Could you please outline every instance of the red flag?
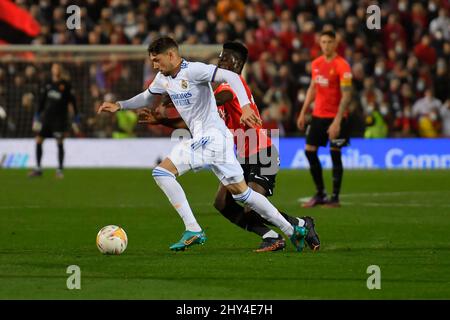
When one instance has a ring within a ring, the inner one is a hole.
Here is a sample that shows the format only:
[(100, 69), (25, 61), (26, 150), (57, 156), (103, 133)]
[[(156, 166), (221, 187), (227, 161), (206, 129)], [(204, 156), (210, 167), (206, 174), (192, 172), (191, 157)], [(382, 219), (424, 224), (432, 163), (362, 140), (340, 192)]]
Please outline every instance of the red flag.
[(32, 39), (40, 34), (40, 24), (32, 17), (30, 13), (16, 5), (16, 4), (8, 0), (0, 0), (0, 39), (4, 42), (17, 44), (20, 43), (30, 43)]

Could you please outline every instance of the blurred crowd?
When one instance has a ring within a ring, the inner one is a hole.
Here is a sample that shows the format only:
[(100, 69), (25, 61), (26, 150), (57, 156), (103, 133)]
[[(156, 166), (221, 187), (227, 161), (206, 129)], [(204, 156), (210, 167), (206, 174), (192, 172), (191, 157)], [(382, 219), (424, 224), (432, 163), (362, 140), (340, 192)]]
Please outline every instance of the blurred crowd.
[[(350, 118), (353, 136), (372, 138), (391, 136), (398, 137), (429, 137), (450, 136), (450, 102), (448, 92), (450, 88), (450, 6), (448, 0), (421, 0), (379, 1), (381, 10), (381, 30), (371, 30), (366, 27), (367, 7), (377, 1), (323, 0), (221, 0), (217, 1), (199, 0), (161, 0), (157, 1), (107, 0), (74, 1), (81, 7), (81, 29), (69, 31), (66, 26), (67, 15), (65, 8), (75, 2), (64, 0), (55, 1), (45, 0), (35, 1), (18, 0), (14, 1), (27, 9), (41, 25), (41, 33), (32, 44), (147, 44), (160, 35), (170, 35), (181, 44), (221, 44), (228, 40), (241, 40), (249, 48), (249, 59), (244, 72), (266, 126), (271, 128), (278, 127), (283, 135), (299, 135), (295, 121), (305, 98), (311, 72), (311, 61), (320, 55), (317, 35), (324, 29), (335, 29), (339, 43), (338, 52), (352, 65), (354, 94), (350, 109)], [(89, 93), (80, 103), (85, 130), (88, 136), (112, 136), (117, 123), (100, 125), (93, 115), (94, 108), (104, 99), (124, 98), (134, 95), (150, 82), (154, 74), (147, 64), (142, 69), (142, 61), (125, 65), (115, 60), (87, 66), (83, 78), (75, 81)], [(0, 63), (0, 105), (15, 101), (29, 106), (33, 98), (25, 94), (36, 82), (33, 73), (40, 74), (39, 67), (12, 68)], [(151, 130), (152, 135), (168, 133), (161, 128)], [(139, 129), (134, 134), (141, 136), (149, 133)], [(15, 90), (7, 90), (1, 83), (6, 83)]]

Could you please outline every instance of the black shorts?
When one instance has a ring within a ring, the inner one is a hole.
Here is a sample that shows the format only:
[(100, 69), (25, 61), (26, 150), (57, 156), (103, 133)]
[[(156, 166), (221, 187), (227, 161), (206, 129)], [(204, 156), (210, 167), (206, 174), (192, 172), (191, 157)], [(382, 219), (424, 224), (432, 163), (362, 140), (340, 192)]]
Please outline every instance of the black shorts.
[(42, 123), (42, 128), (39, 133), (39, 136), (46, 138), (63, 138), (65, 133), (69, 130), (68, 129), (67, 121), (49, 120), (47, 120)]
[[(312, 117), (312, 121), (308, 126), (306, 132), (306, 144), (316, 146), (326, 146), (329, 140), (328, 133), (327, 131), (334, 119), (332, 118), (324, 118)], [(330, 147), (336, 147), (340, 148), (348, 145), (350, 141), (350, 133), (348, 121), (345, 117), (341, 122), (341, 126), (340, 131), (338, 138), (331, 141), (330, 143)]]
[(275, 146), (271, 146), (261, 151), (257, 154), (248, 158), (238, 158), (239, 161), (244, 172), (244, 178), (247, 183), (252, 182), (258, 184), (266, 190), (266, 196), (272, 196), (275, 186), (276, 175), (279, 169), (279, 157), (278, 152)]

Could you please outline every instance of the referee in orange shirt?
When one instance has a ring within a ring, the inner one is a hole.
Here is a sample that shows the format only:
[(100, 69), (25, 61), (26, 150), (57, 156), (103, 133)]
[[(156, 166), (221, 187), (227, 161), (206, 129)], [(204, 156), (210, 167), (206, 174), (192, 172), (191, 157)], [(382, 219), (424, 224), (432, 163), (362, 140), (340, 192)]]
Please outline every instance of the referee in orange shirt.
[[(341, 154), (341, 148), (349, 144), (349, 132), (346, 109), (351, 100), (351, 94), (352, 78), (351, 69), (347, 61), (336, 53), (337, 42), (335, 32), (328, 30), (322, 32), (320, 36), (320, 46), (323, 54), (312, 62), (312, 79), (300, 114), (297, 120), (297, 126), (302, 131), (305, 126), (305, 116), (310, 104), (314, 99), (314, 107), (312, 115), (312, 120), (306, 131), (306, 142), (305, 153), (310, 165), (310, 171), (316, 186), (317, 193), (302, 207), (308, 208), (320, 205), (331, 207), (340, 207), (339, 194), (342, 182), (343, 168)], [(330, 140), (330, 151), (333, 169), (333, 195), (327, 199), (322, 172), (322, 167), (318, 157), (318, 147), (327, 145)]]

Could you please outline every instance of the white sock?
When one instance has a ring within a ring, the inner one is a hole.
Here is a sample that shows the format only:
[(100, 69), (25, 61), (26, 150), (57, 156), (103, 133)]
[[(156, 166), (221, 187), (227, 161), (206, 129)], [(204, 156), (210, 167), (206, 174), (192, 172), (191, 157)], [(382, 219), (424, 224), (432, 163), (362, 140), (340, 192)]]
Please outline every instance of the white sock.
[(305, 220), (302, 219), (298, 217), (297, 218), (299, 222), (298, 221), (298, 226), (303, 227), (304, 227), (305, 223)]
[(272, 230), (269, 231), (262, 236), (263, 239), (270, 238), (278, 238), (279, 236), (279, 234)]
[(154, 169), (152, 174), (155, 180), (158, 185), (166, 195), (172, 205), (176, 210), (182, 219), (184, 223), (187, 230), (197, 232), (201, 231), (201, 227), (197, 222), (193, 213), (186, 198), (184, 191), (181, 186), (177, 181), (175, 177), (172, 173), (165, 169), (158, 166)]
[(256, 212), (276, 226), (289, 237), (293, 234), (294, 230), (293, 227), (279, 212), (270, 202), (267, 198), (260, 194), (254, 191), (250, 187), (243, 193), (232, 196), (237, 201), (243, 202), (243, 203), (251, 208)]

